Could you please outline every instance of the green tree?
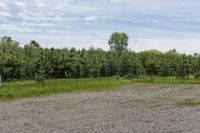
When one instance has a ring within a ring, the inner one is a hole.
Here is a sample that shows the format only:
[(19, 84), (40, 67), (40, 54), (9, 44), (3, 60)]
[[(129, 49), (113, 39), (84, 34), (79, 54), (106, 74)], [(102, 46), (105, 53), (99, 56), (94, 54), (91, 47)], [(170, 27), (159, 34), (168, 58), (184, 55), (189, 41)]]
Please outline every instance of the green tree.
[(109, 40), (108, 43), (112, 51), (122, 52), (123, 51), (127, 49), (128, 43), (129, 38), (127, 34), (125, 33), (113, 32), (115, 33), (111, 33), (113, 34), (111, 35)]
[(5, 36), (6, 37), (2, 37), (0, 41), (0, 56), (1, 60), (0, 67), (1, 65), (0, 73), (2, 76), (4, 81), (5, 80), (9, 80), (20, 79), (22, 75), (22, 61), (23, 63), (22, 54), (22, 50), (19, 46), (19, 43), (12, 39), (11, 37)]
[(37, 70), (36, 69), (36, 65), (39, 60), (41, 56), (40, 53), (40, 49), (39, 49), (36, 47), (34, 47), (36, 46), (31, 44), (33, 43), (28, 43), (30, 44), (26, 44), (23, 49), (23, 70), (24, 74), (23, 74), (25, 79), (33, 79), (35, 78), (35, 74)]
[(178, 65), (177, 70), (177, 77), (181, 79), (182, 84), (184, 80), (186, 77), (189, 77), (190, 71), (190, 67), (188, 59), (186, 55), (184, 54), (179, 57), (179, 61), (177, 65)]
[(158, 75), (160, 63), (162, 57), (162, 53), (156, 50), (152, 50), (148, 51), (145, 51), (146, 55), (145, 66), (147, 75), (149, 75), (151, 79), (151, 82), (153, 82), (155, 74), (156, 75)]
[(200, 79), (200, 54), (195, 56), (197, 60), (194, 61), (195, 65), (194, 63), (194, 68), (193, 69), (194, 75), (196, 79)]
[(148, 61), (147, 59), (146, 66), (147, 67), (146, 70), (147, 74), (150, 75), (151, 81), (152, 83), (154, 80), (154, 75), (156, 75), (158, 71), (158, 67), (155, 61), (156, 60), (150, 59)]
[(129, 38), (127, 34), (125, 33), (113, 32), (115, 33), (111, 33), (113, 34), (111, 35), (109, 40), (108, 43), (111, 49), (111, 51), (116, 51), (118, 55), (117, 58), (117, 80), (119, 79), (120, 71), (120, 64), (118, 64), (122, 61), (118, 60), (122, 57), (120, 57), (122, 52), (123, 51), (127, 49), (128, 43)]
[(77, 61), (73, 64), (73, 74), (76, 80), (76, 84), (78, 84), (78, 79), (81, 77), (82, 73), (82, 66), (80, 61), (81, 60)]
[(31, 45), (37, 48), (41, 48), (39, 44), (40, 43), (38, 43), (34, 40), (30, 41), (30, 44), (28, 45)]

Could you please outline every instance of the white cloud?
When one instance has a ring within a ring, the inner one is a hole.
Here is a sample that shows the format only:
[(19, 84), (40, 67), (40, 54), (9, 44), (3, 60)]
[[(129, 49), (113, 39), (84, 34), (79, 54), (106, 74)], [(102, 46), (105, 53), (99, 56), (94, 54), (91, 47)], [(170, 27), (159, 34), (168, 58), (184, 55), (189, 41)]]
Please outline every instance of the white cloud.
[(109, 0), (114, 3), (120, 2), (120, 0)]
[(200, 43), (200, 39), (194, 38), (181, 39), (175, 38), (147, 38), (143, 39), (131, 40), (133, 45), (129, 46), (133, 49), (137, 51), (141, 51), (145, 50), (156, 49), (163, 51), (167, 51), (174, 48), (181, 52), (189, 53), (191, 54), (200, 51), (200, 46), (199, 48)]
[(90, 22), (97, 20), (97, 17), (95, 16), (88, 16), (84, 18), (85, 21)]
[(23, 33), (23, 32), (25, 33), (30, 32), (28, 33), (32, 33), (35, 31), (31, 29), (26, 27), (18, 27), (14, 25), (10, 24), (0, 24), (0, 29), (8, 32), (19, 32)]
[(3, 11), (0, 11), (0, 17), (13, 17), (13, 15), (11, 13)]
[(0, 7), (5, 8), (3, 7), (7, 7), (7, 4), (6, 4), (2, 2), (0, 2)]
[(5, 3), (0, 2), (0, 7), (4, 7), (7, 6)]
[(18, 17), (19, 17), (24, 21), (38, 21), (36, 22), (44, 21), (48, 22), (49, 21), (55, 21), (53, 22), (59, 21), (57, 22), (61, 21), (60, 22), (64, 21), (68, 22), (67, 21), (69, 22), (74, 21), (82, 21), (82, 19), (77, 17), (66, 17), (56, 16), (56, 15), (53, 17), (46, 16), (45, 14), (41, 15), (40, 13), (40, 15), (33, 13), (31, 14), (27, 13), (29, 14), (25, 13), (18, 13)]
[(37, 5), (37, 6), (43, 8), (41, 7), (46, 7), (46, 4), (42, 2), (38, 2)]
[(24, 21), (21, 23), (20, 24), (24, 26), (35, 27), (55, 27), (55, 24), (48, 23), (44, 22), (42, 23), (32, 22)]
[(26, 7), (26, 3), (18, 1), (13, 2), (18, 6), (21, 7)]
[(155, 10), (157, 10), (161, 9), (161, 7), (157, 5), (153, 6), (154, 11)]
[(3, 3), (4, 2), (0, 2), (0, 8), (6, 10), (10, 10), (10, 9), (7, 4)]
[(74, 1), (72, 0), (62, 0), (63, 2), (67, 2), (68, 3)]
[(154, 25), (155, 24), (158, 24), (160, 22), (156, 20), (153, 20)]
[[(66, 35), (58, 38), (55, 42), (64, 42), (78, 44), (82, 44), (82, 42), (86, 42), (95, 46), (100, 46), (93, 43), (94, 41), (97, 44), (107, 44), (107, 39), (111, 33), (117, 31), (125, 32), (130, 35), (135, 34), (130, 39), (134, 38), (132, 49), (140, 50), (154, 48), (161, 50), (164, 49), (179, 48), (187, 46), (197, 46), (188, 48), (186, 49), (200, 49), (199, 39), (200, 25), (200, 17), (199, 13), (200, 9), (200, 1), (196, 0), (176, 0), (178, 1), (170, 0), (126, 0), (87, 0), (83, 1), (79, 0), (8, 0), (0, 0), (0, 34), (8, 34), (21, 36), (20, 41), (26, 40), (27, 33), (32, 33), (29, 38), (35, 37), (36, 40), (49, 41), (50, 44), (56, 38), (51, 38), (54, 33), (59, 34), (66, 34), (66, 32), (74, 32), (73, 36), (82, 39), (71, 38), (65, 39)], [(137, 41), (136, 40), (142, 38), (154, 38), (152, 39), (148, 39)], [(189, 39), (181, 42), (181, 38), (187, 37)], [(98, 30), (102, 34), (95, 34)], [(85, 35), (90, 36), (87, 38), (82, 36)], [(94, 25), (91, 23), (93, 22), (98, 23)], [(175, 39), (167, 39), (171, 37)], [(98, 43), (102, 41), (106, 43)], [(45, 37), (40, 37), (45, 34)], [(74, 39), (78, 42), (73, 42)]]

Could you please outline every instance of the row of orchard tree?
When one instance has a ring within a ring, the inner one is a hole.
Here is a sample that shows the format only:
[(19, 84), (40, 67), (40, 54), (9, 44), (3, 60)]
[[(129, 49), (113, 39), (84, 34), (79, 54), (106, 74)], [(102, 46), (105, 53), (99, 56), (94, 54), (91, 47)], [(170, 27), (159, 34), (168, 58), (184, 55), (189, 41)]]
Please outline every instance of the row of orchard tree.
[(124, 33), (116, 33), (118, 32), (112, 34), (110, 38), (108, 43), (112, 50), (107, 51), (97, 48), (92, 47), (86, 50), (87, 49), (64, 48), (60, 49), (56, 48), (43, 48), (35, 41), (31, 41), (28, 45), (27, 43), (24, 47), (20, 47), (18, 42), (11, 39), (11, 37), (2, 37), (0, 43), (0, 75), (2, 75), (4, 81), (20, 79), (33, 79), (66, 78), (96, 77), (114, 76), (115, 75), (123, 76), (130, 73), (139, 76), (148, 75), (152, 77), (155, 76), (174, 76), (178, 77), (182, 79), (189, 78), (190, 75), (194, 75), (197, 79), (200, 77), (200, 54), (189, 55), (183, 54), (178, 53), (175, 49), (164, 53), (156, 50), (150, 50), (137, 53), (127, 48), (128, 44), (128, 36)]

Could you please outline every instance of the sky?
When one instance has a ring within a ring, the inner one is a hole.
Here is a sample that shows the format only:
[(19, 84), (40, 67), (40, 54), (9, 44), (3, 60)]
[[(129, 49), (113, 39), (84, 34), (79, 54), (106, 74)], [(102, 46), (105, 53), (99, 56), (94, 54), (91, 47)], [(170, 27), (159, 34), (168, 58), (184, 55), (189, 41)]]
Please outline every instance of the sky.
[(196, 52), (200, 54), (200, 0), (0, 0), (0, 37), (5, 36), (10, 36), (15, 40), (19, 41), (22, 46), (32, 40), (36, 40), (42, 47), (51, 47), (64, 48), (62, 47), (88, 48), (92, 45), (94, 48), (98, 47), (107, 50), (109, 49), (108, 42), (109, 36), (114, 32), (126, 32), (129, 36), (129, 48), (135, 51), (142, 51), (144, 50), (155, 49), (163, 51), (167, 51), (174, 48), (181, 52), (183, 52), (191, 54)]

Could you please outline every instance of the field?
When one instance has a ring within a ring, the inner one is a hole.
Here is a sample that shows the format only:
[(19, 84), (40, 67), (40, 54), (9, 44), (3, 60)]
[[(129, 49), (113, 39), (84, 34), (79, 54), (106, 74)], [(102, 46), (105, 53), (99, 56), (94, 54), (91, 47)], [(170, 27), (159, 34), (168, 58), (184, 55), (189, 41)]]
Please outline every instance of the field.
[(0, 88), (0, 100), (14, 99), (21, 98), (39, 96), (50, 95), (50, 94), (66, 92), (70, 93), (71, 92), (88, 92), (107, 91), (117, 89), (117, 86), (133, 82), (130, 80), (117, 81), (114, 77), (110, 77), (108, 78), (96, 79), (92, 78), (78, 79), (78, 80), (77, 84), (75, 79), (67, 79), (49, 80), (45, 80), (45, 84), (39, 83), (35, 81), (24, 81), (8, 82), (4, 83)]
[[(110, 90), (112, 89), (100, 89), (101, 92), (90, 92), (98, 90), (92, 88), (92, 87), (83, 93), (83, 87), (73, 93), (58, 94), (42, 97), (36, 97), (5, 101), (0, 101), (0, 133), (9, 133), (13, 132), (18, 133), (24, 132), (61, 133), (89, 133), (98, 132), (107, 133), (116, 132), (123, 133), (146, 132), (150, 133), (161, 132), (172, 133), (176, 132), (191, 133), (195, 133), (200, 132), (200, 85), (184, 84), (170, 84), (132, 83), (126, 84), (131, 81), (124, 81), (111, 86), (111, 88), (118, 86), (118, 89)], [(97, 81), (99, 82), (106, 83), (106, 81)], [(91, 84), (86, 86), (93, 86)], [(7, 86), (9, 88), (9, 82)], [(63, 82), (62, 80), (58, 82)]]
[[(45, 84), (43, 87), (43, 84), (35, 81), (25, 81), (7, 82), (0, 86), (0, 100), (5, 100), (23, 98), (39, 96), (51, 95), (51, 94), (67, 92), (69, 93), (76, 92), (91, 92), (110, 91), (115, 90), (120, 88), (121, 84), (122, 85), (133, 83), (149, 83), (150, 81), (150, 77), (144, 77), (137, 79), (128, 79), (120, 81), (116, 81), (116, 77), (108, 77), (106, 78), (99, 78), (101, 79), (95, 78), (88, 78), (78, 79), (78, 83), (77, 84), (75, 79), (71, 79), (45, 80)], [(168, 84), (200, 84), (200, 80), (192, 78), (184, 80), (184, 83), (180, 83), (182, 81), (174, 77), (155, 77), (154, 79), (154, 83), (157, 84), (170, 83)]]

